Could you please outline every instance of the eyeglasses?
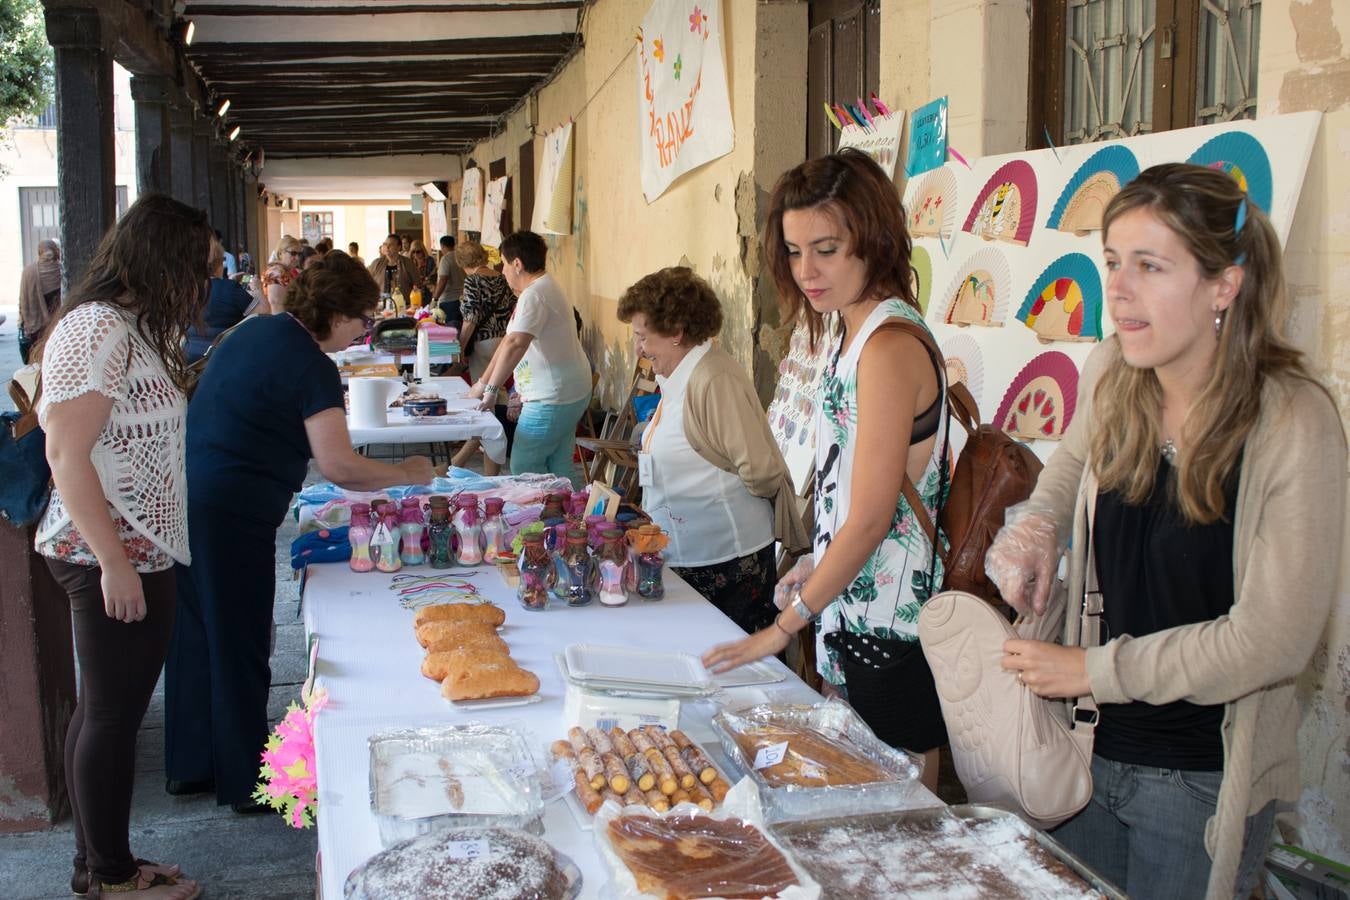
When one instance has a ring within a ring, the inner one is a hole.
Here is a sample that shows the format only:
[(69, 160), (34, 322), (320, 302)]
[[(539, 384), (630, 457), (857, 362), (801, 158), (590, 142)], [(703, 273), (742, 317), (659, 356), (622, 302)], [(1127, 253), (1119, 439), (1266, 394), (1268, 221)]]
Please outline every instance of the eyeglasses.
[(377, 320), (374, 316), (363, 315), (360, 318), (366, 331), (370, 331), (374, 326)]

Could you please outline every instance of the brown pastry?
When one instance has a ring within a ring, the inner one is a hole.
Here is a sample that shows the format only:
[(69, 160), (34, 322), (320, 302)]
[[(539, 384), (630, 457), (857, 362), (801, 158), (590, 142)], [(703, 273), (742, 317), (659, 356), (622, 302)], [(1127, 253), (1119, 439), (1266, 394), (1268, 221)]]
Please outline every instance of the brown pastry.
[(448, 677), (465, 677), (480, 669), (497, 666), (516, 665), (509, 655), (498, 650), (469, 647), (448, 651)]
[[(398, 843), (372, 857), (348, 877), (343, 893), (348, 900), (406, 900), (411, 897), (434, 897), (446, 900), (476, 900), (497, 895), (500, 885), (511, 885), (519, 897), (559, 900), (568, 894), (568, 882), (557, 863), (552, 849), (545, 841), (523, 831), (501, 828), (460, 828), (423, 835)], [(469, 859), (464, 854), (465, 843), (486, 841), (487, 853)]]
[(759, 750), (785, 742), (788, 746), (782, 762), (758, 770), (766, 782), (773, 786), (793, 785), (807, 787), (819, 787), (864, 784), (889, 779), (889, 774), (844, 737), (830, 738), (810, 728), (786, 723), (756, 723), (735, 731), (734, 736), (747, 761), (752, 764)]
[(448, 603), (424, 607), (415, 612), (414, 627), (433, 621), (450, 621), (466, 623), (481, 623), (497, 627), (505, 623), (505, 614), (501, 608), (491, 603)]
[(466, 626), (452, 636), (442, 637), (431, 642), (426, 648), (428, 652), (440, 652), (472, 647), (484, 649), (495, 649), (504, 654), (509, 653), (508, 644), (489, 626)]
[(613, 849), (633, 875), (640, 891), (675, 900), (699, 897), (750, 898), (777, 897), (785, 888), (800, 883), (782, 853), (755, 827), (739, 819), (715, 819), (705, 816), (618, 816), (609, 822), (607, 832)]
[(434, 643), (445, 640), (460, 638), (476, 632), (481, 635), (487, 633), (496, 634), (495, 628), (488, 623), (460, 622), (449, 620), (436, 620), (416, 626), (415, 632), (419, 644), (425, 648)]
[(540, 685), (538, 677), (531, 672), (522, 668), (506, 657), (501, 662), (453, 671), (442, 681), (442, 695), (451, 700), (465, 700), (515, 696), (529, 696), (538, 692)]

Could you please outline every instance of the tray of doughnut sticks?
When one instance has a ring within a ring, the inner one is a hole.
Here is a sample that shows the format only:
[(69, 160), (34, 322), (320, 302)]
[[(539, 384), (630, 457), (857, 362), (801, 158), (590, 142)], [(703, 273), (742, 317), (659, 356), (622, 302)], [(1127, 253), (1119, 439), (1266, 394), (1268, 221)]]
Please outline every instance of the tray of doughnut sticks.
[(469, 708), (516, 705), (538, 701), (539, 679), (534, 673), (519, 666), (511, 656), (509, 647), (496, 630), (505, 623), (505, 613), (500, 607), (489, 603), (447, 603), (423, 607), (416, 612), (414, 622), (416, 637), (425, 652), (421, 667), (422, 675), (441, 684), (441, 695), (458, 707)]
[(646, 725), (632, 730), (571, 727), (567, 740), (557, 740), (549, 748), (556, 765), (572, 776), (572, 795), (580, 809), (592, 816), (607, 799), (623, 806), (643, 805), (661, 813), (682, 802), (692, 803), (709, 811), (722, 802), (729, 789), (729, 784), (704, 750), (679, 730), (668, 731), (658, 725)]

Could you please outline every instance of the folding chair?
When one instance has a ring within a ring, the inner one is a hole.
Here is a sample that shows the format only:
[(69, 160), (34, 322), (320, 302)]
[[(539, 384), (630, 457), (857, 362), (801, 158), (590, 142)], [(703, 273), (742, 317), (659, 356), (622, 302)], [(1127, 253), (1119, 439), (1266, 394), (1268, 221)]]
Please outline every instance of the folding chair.
[(599, 481), (620, 492), (627, 502), (636, 502), (638, 466), (632, 443), (632, 435), (638, 421), (633, 403), (633, 397), (657, 393), (658, 388), (650, 360), (638, 357), (630, 390), (619, 410), (607, 413), (597, 437), (578, 438), (577, 444), (593, 454), (585, 470), (589, 481)]

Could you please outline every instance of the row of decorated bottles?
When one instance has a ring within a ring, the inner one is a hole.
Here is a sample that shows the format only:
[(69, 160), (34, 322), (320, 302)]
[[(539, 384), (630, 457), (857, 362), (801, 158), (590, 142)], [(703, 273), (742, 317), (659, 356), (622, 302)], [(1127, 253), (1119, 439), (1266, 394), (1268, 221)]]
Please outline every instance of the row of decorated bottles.
[(433, 568), (495, 564), (499, 557), (509, 553), (508, 529), (502, 514), (504, 500), (494, 497), (486, 498), (481, 511), (477, 495), (465, 493), (455, 498), (455, 511), (451, 514), (449, 498), (433, 495), (429, 500), (430, 522), (425, 518), (418, 497), (404, 498), (399, 505), (386, 501), (373, 509), (369, 504), (353, 503), (348, 535), (352, 550), (349, 566), (356, 572), (395, 572), (405, 565), (429, 564)]
[(662, 551), (669, 540), (659, 527), (647, 524), (625, 532), (609, 523), (607, 528), (593, 530), (593, 539), (583, 527), (564, 528), (549, 519), (542, 529), (523, 534), (519, 563), (520, 580), (517, 589), (518, 600), (525, 609), (542, 610), (547, 608), (550, 596), (570, 606), (587, 606), (597, 599), (603, 606), (623, 606), (631, 595), (649, 601), (664, 598)]

